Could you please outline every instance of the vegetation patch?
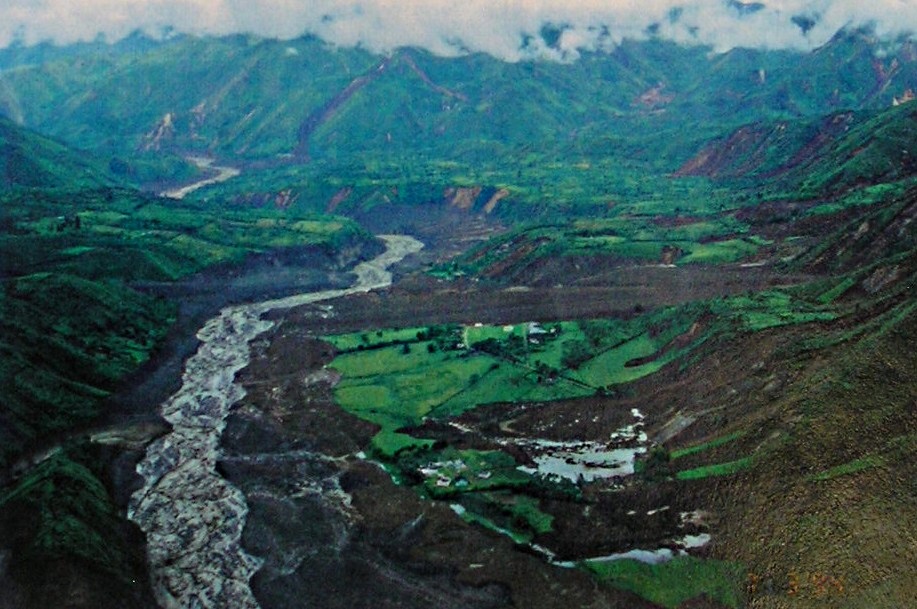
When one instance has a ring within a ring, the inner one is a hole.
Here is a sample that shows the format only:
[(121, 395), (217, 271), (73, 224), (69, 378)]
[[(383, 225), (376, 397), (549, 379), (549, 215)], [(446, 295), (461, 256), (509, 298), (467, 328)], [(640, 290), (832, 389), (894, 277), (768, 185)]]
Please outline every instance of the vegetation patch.
[(698, 453), (727, 444), (746, 436), (746, 432), (742, 431), (738, 431), (733, 433), (698, 444), (680, 449), (672, 450), (669, 454), (670, 459), (673, 460)]
[(325, 338), (330, 342), (341, 352), (345, 352), (384, 347), (399, 344), (419, 342), (418, 334), (421, 330), (414, 328), (404, 329), (387, 329), (370, 332), (355, 333), (332, 336)]
[(520, 544), (529, 544), (539, 535), (553, 532), (554, 517), (543, 511), (537, 498), (515, 492), (499, 491), (460, 496), (454, 505), (454, 509), (468, 522), (474, 523), (508, 536)]
[(587, 561), (583, 565), (602, 582), (615, 587), (627, 590), (669, 609), (674, 609), (686, 601), (704, 595), (731, 608), (740, 608), (743, 598), (739, 582), (743, 581), (745, 571), (741, 563), (696, 558), (691, 556), (683, 556), (657, 564), (648, 564), (629, 559), (609, 561)]
[(422, 486), (429, 496), (440, 498), (463, 494), (523, 487), (531, 483), (531, 476), (519, 470), (517, 461), (508, 454), (497, 450), (459, 450), (449, 447), (441, 450), (419, 453), (400, 459), (398, 465), (406, 476), (422, 479)]
[(678, 320), (655, 328), (653, 338), (645, 328), (662, 317), (649, 317), (635, 321), (601, 320), (547, 324), (532, 323), (497, 326), (478, 324), (466, 326), (449, 325), (358, 333), (327, 337), (330, 342), (344, 351), (330, 364), (344, 376), (335, 389), (336, 400), (344, 409), (380, 426), (381, 432), (392, 433), (404, 427), (418, 426), (427, 415), (439, 418), (454, 416), (473, 408), (495, 402), (546, 401), (591, 395), (610, 385), (628, 382), (655, 372), (678, 353), (674, 350), (663, 357), (635, 365), (635, 361), (653, 355), (683, 329), (689, 318), (675, 315)]
[(837, 477), (858, 473), (866, 470), (885, 465), (885, 460), (879, 456), (869, 456), (861, 458), (839, 465), (817, 474), (811, 476), (811, 480), (818, 482), (830, 480)]
[(733, 474), (749, 468), (754, 464), (754, 457), (746, 457), (733, 461), (703, 466), (687, 470), (679, 471), (674, 474), (676, 479), (681, 480), (693, 480), (705, 478), (713, 476), (724, 476)]
[(746, 296), (737, 296), (712, 303), (712, 312), (726, 315), (738, 321), (745, 330), (758, 331), (781, 326), (815, 322), (825, 322), (835, 320), (838, 315), (831, 310), (804, 302), (783, 291), (770, 290)]
[[(456, 260), (435, 269), (439, 276), (475, 274), (496, 275), (520, 268), (543, 256), (597, 255), (629, 260), (640, 263), (691, 264), (716, 264), (733, 263), (754, 255), (766, 241), (747, 234), (748, 228), (730, 216), (715, 217), (701, 222), (668, 225), (647, 217), (634, 217), (617, 208), (608, 218), (585, 220), (580, 219), (567, 223), (519, 229), (497, 240), (492, 240)], [(677, 219), (680, 215), (669, 210), (663, 217)]]
[(859, 282), (856, 277), (847, 277), (825, 292), (818, 296), (818, 302), (822, 304), (830, 304), (840, 297)]
[(664, 363), (659, 360), (636, 366), (628, 365), (633, 361), (651, 356), (658, 350), (659, 346), (649, 335), (645, 333), (597, 356), (588, 360), (576, 370), (576, 376), (593, 387), (601, 387), (629, 382), (658, 371)]

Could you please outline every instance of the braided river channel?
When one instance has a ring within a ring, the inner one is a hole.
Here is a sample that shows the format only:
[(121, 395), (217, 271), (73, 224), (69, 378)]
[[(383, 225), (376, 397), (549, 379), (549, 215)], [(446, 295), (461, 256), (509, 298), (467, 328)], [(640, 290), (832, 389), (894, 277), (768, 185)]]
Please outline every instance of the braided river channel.
[(165, 609), (182, 608), (204, 609), (222, 607), (249, 609), (259, 607), (248, 583), (261, 564), (260, 559), (245, 552), (240, 542), (248, 511), (244, 495), (217, 472), (221, 438), (230, 410), (246, 393), (234, 376), (250, 362), (250, 342), (274, 325), (263, 317), (266, 313), (390, 286), (393, 277), (387, 268), (424, 247), (422, 243), (408, 236), (382, 235), (387, 249), (378, 257), (354, 267), (355, 283), (349, 288), (312, 292), (280, 299), (226, 307), (198, 331), (199, 349), (186, 361), (180, 389), (161, 405), (161, 415), (170, 423), (172, 431), (151, 443), (136, 470), (144, 482), (131, 498), (127, 515), (146, 533), (153, 588), (160, 606)]

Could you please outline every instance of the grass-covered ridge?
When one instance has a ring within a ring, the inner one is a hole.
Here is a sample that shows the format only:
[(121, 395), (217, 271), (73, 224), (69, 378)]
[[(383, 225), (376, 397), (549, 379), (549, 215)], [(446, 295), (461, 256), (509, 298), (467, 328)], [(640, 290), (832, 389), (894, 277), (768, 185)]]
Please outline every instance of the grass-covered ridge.
[(100, 414), (103, 401), (122, 377), (143, 363), (165, 334), (174, 317), (174, 305), (141, 295), (119, 282), (84, 279), (67, 274), (46, 272), (3, 281), (0, 285), (0, 324), (2, 328), (0, 376), (3, 401), (1, 433), (4, 441), (0, 461), (6, 467), (24, 446), (54, 432), (63, 432), (80, 423), (88, 423)]

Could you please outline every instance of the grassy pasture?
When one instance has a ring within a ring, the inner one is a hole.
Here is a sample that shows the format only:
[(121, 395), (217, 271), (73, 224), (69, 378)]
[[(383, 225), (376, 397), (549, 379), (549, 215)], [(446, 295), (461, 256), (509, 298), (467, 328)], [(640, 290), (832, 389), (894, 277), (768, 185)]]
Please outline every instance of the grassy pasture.
[(338, 350), (344, 352), (402, 343), (413, 343), (419, 340), (417, 334), (419, 330), (415, 328), (408, 328), (404, 329), (388, 329), (369, 332), (355, 333), (326, 337)]
[(654, 361), (638, 366), (628, 366), (629, 361), (650, 356), (657, 352), (660, 345), (645, 333), (632, 339), (617, 347), (604, 352), (589, 360), (575, 371), (575, 377), (594, 387), (601, 387), (609, 385), (625, 383), (656, 372), (664, 363), (660, 361)]

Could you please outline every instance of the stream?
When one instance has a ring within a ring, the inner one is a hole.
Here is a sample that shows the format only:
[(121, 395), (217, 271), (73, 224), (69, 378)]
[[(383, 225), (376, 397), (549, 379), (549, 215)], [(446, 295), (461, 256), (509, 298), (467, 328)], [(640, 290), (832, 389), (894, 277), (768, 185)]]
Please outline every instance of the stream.
[(144, 483), (131, 497), (127, 515), (146, 533), (153, 590), (163, 609), (228, 607), (246, 609), (259, 607), (248, 582), (262, 562), (243, 551), (240, 540), (248, 512), (244, 495), (215, 471), (221, 455), (220, 441), (231, 407), (246, 395), (244, 390), (235, 380), (235, 374), (249, 364), (251, 341), (274, 325), (262, 317), (265, 313), (390, 286), (393, 277), (387, 268), (424, 247), (422, 243), (408, 236), (382, 235), (387, 250), (373, 260), (359, 264), (353, 270), (357, 280), (350, 288), (320, 291), (250, 304), (226, 307), (198, 331), (199, 350), (186, 361), (180, 389), (161, 405), (161, 414), (172, 426), (171, 432), (151, 443), (137, 469)]

